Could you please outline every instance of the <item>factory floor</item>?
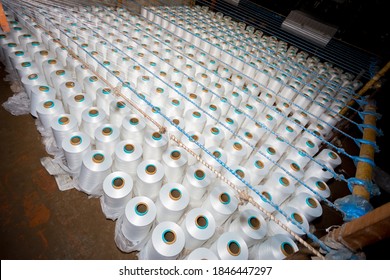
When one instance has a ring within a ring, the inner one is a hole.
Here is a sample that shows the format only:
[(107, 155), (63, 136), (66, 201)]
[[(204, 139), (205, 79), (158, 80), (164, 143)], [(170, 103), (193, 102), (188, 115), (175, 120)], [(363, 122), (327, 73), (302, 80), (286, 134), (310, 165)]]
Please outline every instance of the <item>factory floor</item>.
[[(41, 141), (41, 137), (35, 126), (35, 120), (30, 114), (21, 116), (13, 116), (0, 105), (0, 154), (2, 155), (0, 163), (0, 223), (1, 227), (0, 240), (0, 259), (62, 259), (79, 260), (84, 259), (93, 260), (112, 259), (116, 260), (125, 259), (136, 259), (135, 255), (121, 252), (116, 246), (114, 239), (115, 222), (106, 219), (102, 212), (99, 200), (95, 198), (89, 199), (85, 194), (74, 189), (65, 191), (59, 191), (55, 180), (40, 163), (40, 158), (48, 156)], [(314, 223), (317, 235), (322, 236), (329, 226), (342, 223), (342, 216), (335, 210), (325, 206), (323, 216)], [(5, 72), (0, 64), (0, 104), (4, 103), (13, 93), (10, 89), (10, 84), (3, 81)], [(332, 194), (331, 200), (349, 194), (347, 187), (335, 181), (331, 186)], [(390, 242), (386, 241), (366, 249), (367, 259), (378, 259), (377, 250), (383, 245), (388, 246)], [(354, 172), (353, 164), (345, 160), (341, 169), (347, 173)], [(301, 259), (306, 259), (305, 254), (295, 257)]]

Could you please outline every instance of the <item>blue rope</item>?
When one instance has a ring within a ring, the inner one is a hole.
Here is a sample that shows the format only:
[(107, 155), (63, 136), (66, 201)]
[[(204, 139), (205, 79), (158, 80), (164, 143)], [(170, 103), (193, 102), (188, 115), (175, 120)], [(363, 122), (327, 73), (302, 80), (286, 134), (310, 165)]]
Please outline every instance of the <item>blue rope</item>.
[(359, 179), (355, 177), (352, 177), (348, 179), (348, 189), (349, 189), (351, 193), (353, 193), (353, 189), (355, 185), (359, 185), (362, 186), (370, 193), (371, 197), (376, 194), (377, 191), (375, 187), (375, 183), (374, 185), (371, 180), (367, 180)]
[(355, 165), (359, 162), (364, 162), (369, 164), (373, 167), (375, 167), (376, 166), (374, 161), (371, 159), (364, 157), (357, 156), (353, 156), (352, 159), (354, 161)]
[(374, 148), (376, 152), (379, 152), (379, 146), (376, 144), (377, 143), (369, 140), (361, 139), (356, 139), (354, 140), (356, 144), (357, 144), (360, 149), (362, 143), (363, 144), (370, 145)]
[(378, 136), (383, 136), (383, 131), (378, 128), (377, 127), (373, 125), (367, 124), (362, 123), (361, 125), (360, 123), (358, 127), (362, 133), (365, 128), (369, 128), (375, 130), (375, 132), (376, 132)]
[(362, 120), (364, 120), (364, 119), (366, 115), (370, 115), (375, 116), (377, 120), (380, 120), (382, 117), (383, 116), (379, 113), (371, 111), (359, 111), (358, 113)]

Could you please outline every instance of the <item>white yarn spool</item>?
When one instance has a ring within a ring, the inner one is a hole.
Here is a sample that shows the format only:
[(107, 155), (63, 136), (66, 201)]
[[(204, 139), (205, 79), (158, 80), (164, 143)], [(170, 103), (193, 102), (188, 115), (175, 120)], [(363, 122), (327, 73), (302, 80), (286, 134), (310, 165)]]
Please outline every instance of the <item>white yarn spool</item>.
[(41, 101), (38, 105), (37, 110), (36, 108), (37, 114), (37, 115), (39, 119), (46, 131), (47, 131), (51, 130), (51, 126), (52, 120), (60, 114), (63, 114), (64, 112), (63, 106), (61, 101), (55, 99), (53, 100), (49, 100)]
[(145, 239), (149, 232), (155, 220), (157, 210), (155, 205), (152, 200), (146, 197), (142, 196), (137, 196), (128, 201), (125, 207), (123, 222), (121, 227), (121, 231), (127, 240), (135, 242), (140, 241)]
[(93, 144), (94, 142), (95, 144), (95, 132), (98, 127), (107, 122), (107, 117), (104, 111), (101, 110), (97, 107), (90, 107), (85, 109), (82, 113), (82, 121), (80, 126), (80, 130), (84, 132), (90, 136)]
[[(178, 140), (179, 139), (182, 137), (182, 132), (178, 130), (178, 128), (173, 125), (170, 121), (166, 120), (165, 119), (164, 125), (167, 129), (168, 136), (169, 135), (175, 136)], [(179, 127), (184, 130), (185, 126), (185, 123), (183, 118), (179, 116), (169, 116), (169, 118), (173, 123)], [(175, 142), (173, 142), (172, 145), (175, 145)]]
[(184, 111), (185, 106), (184, 106), (183, 102), (178, 99), (174, 98), (169, 98), (166, 103), (165, 111), (168, 112), (169, 112), (170, 115), (175, 116), (182, 116)]
[(224, 260), (248, 260), (248, 248), (245, 242), (239, 234), (230, 232), (225, 232), (211, 245), (210, 250), (214, 252), (218, 257), (219, 259)]
[[(219, 96), (224, 96), (225, 94), (225, 92), (232, 92), (229, 90), (234, 90), (230, 88), (229, 88), (225, 90), (225, 87), (221, 84), (217, 82), (213, 82), (215, 83), (210, 83), (209, 88), (208, 86), (209, 91), (213, 93), (218, 95)], [(209, 93), (210, 96), (208, 102), (210, 101), (211, 97), (211, 93)]]
[[(195, 142), (195, 141), (199, 143), (200, 145), (204, 145), (205, 143), (205, 139), (202, 134), (199, 133), (194, 131), (190, 131), (186, 133), (191, 137), (187, 137), (187, 136), (183, 134), (181, 138), (181, 142), (190, 149), (197, 155), (200, 155), (202, 148), (199, 147)], [(187, 152), (188, 161), (188, 165), (190, 166), (196, 163), (197, 161), (195, 157), (191, 154)]]
[(131, 111), (130, 107), (123, 101), (118, 101), (115, 100), (111, 101), (110, 107), (109, 122), (118, 127), (121, 127), (123, 120), (124, 119), (126, 115), (128, 115)]
[(161, 160), (164, 151), (167, 149), (168, 145), (168, 139), (166, 135), (163, 135), (157, 131), (147, 130), (144, 135), (143, 156), (144, 160), (153, 159), (157, 160)]
[(55, 98), (55, 90), (52, 88), (48, 86), (44, 85), (34, 85), (31, 89), (31, 102), (30, 113), (35, 117), (37, 117), (37, 109), (39, 105), (40, 102), (50, 100), (54, 100)]
[(64, 151), (64, 153), (68, 168), (78, 177), (81, 168), (84, 155), (91, 151), (91, 143), (90, 138), (86, 133), (75, 131), (68, 134), (62, 141), (61, 146)]
[(158, 87), (154, 87), (150, 92), (150, 97), (149, 95), (150, 100), (153, 105), (161, 108), (164, 107), (168, 99), (168, 95), (167, 91), (164, 90), (164, 88)]
[(36, 37), (30, 34), (26, 34), (28, 33), (21, 35), (18, 38), (19, 43), (23, 50), (26, 51), (27, 51), (27, 44), (31, 43), (32, 42), (36, 41)]
[(221, 116), (226, 116), (226, 115), (229, 110), (231, 106), (228, 102), (228, 99), (225, 97), (221, 97), (213, 96), (213, 97), (210, 102), (214, 104), (221, 109)]
[(334, 170), (330, 164), (322, 160), (317, 160), (317, 162), (313, 161), (312, 161), (307, 165), (305, 173), (304, 179), (307, 179), (311, 177), (316, 177), (323, 181), (327, 182), (328, 180), (332, 179), (334, 175), (333, 174)]
[(75, 76), (78, 83), (82, 88), (84, 92), (85, 91), (84, 82), (83, 83), (84, 79), (85, 78), (93, 75), (91, 71), (82, 64), (75, 66)]
[(66, 58), (66, 69), (70, 71), (71, 72), (73, 77), (77, 78), (76, 72), (76, 68), (80, 65), (82, 65), (82, 63), (77, 59), (72, 56), (68, 55)]
[(16, 43), (11, 39), (9, 42), (1, 46), (2, 48), (3, 54), (3, 58), (5, 61), (5, 63), (4, 63), (7, 70), (11, 70), (13, 67), (10, 57), (11, 54), (16, 52), (17, 51), (22, 51), (22, 50), (21, 46)]
[(11, 63), (10, 67), (11, 66), (14, 68), (19, 64), (23, 62), (31, 61), (31, 58), (28, 53), (22, 50), (17, 50), (17, 51), (10, 53), (9, 58)]
[(185, 244), (185, 236), (183, 230), (175, 223), (166, 221), (157, 225), (154, 229), (151, 237), (146, 245), (143, 250), (145, 251), (143, 254), (142, 250), (139, 259), (152, 260), (173, 260), (177, 258), (180, 253), (183, 249)]
[(229, 187), (225, 186), (221, 186), (217, 185), (219, 186), (214, 187), (203, 202), (202, 207), (207, 210), (213, 215), (215, 219), (216, 225), (218, 227), (225, 223), (228, 218), (237, 210), (238, 204), (239, 202), (235, 194)]
[(66, 112), (69, 112), (69, 110), (67, 102), (68, 98), (74, 94), (80, 94), (82, 93), (82, 89), (78, 83), (73, 81), (71, 79), (67, 81), (60, 84), (59, 89), (60, 95), (63, 102), (64, 108)]
[(134, 114), (129, 114), (131, 115), (126, 115), (123, 119), (121, 129), (121, 138), (123, 139), (127, 139), (131, 140), (139, 145), (143, 145), (144, 139), (145, 129), (146, 125), (142, 118), (139, 118), (138, 115)]
[(180, 225), (184, 232), (186, 241), (184, 249), (191, 251), (201, 246), (215, 234), (216, 229), (216, 225), (215, 220), (212, 214), (207, 210), (200, 208), (194, 208), (187, 212), (184, 219)]
[(270, 172), (273, 167), (273, 163), (263, 156), (259, 154), (253, 154), (246, 162), (244, 166), (247, 170), (247, 172), (249, 172), (251, 178), (251, 182), (250, 182), (252, 186), (258, 185)]
[(295, 190), (295, 188), (292, 183), (288, 178), (287, 174), (283, 172), (275, 171), (265, 180), (264, 185), (264, 190), (270, 194), (273, 202), (276, 204), (280, 204), (288, 198)]
[[(171, 78), (172, 80), (170, 84), (171, 84), (171, 87), (167, 90), (169, 90), (168, 95), (169, 93), (169, 98), (175, 98), (179, 100), (183, 100), (183, 96), (186, 96), (187, 94), (187, 90), (185, 86), (181, 83), (181, 79), (177, 78), (174, 74), (175, 72), (174, 70), (172, 74), (171, 72)], [(180, 72), (177, 73), (179, 73), (182, 75), (184, 75)]]
[(167, 182), (172, 183), (178, 182), (182, 182), (185, 170), (188, 160), (185, 150), (179, 147), (172, 146), (167, 148), (162, 155), (162, 164), (164, 165), (165, 175)]
[(284, 203), (282, 209), (286, 207), (291, 207), (295, 208), (303, 214), (306, 218), (309, 223), (313, 221), (315, 219), (321, 216), (323, 212), (322, 208), (319, 202), (314, 196), (307, 193), (301, 193), (296, 195), (295, 195), (290, 199)]
[(295, 145), (296, 148), (304, 150), (308, 155), (312, 157), (318, 152), (319, 148), (317, 144), (310, 139), (306, 137), (305, 138), (303, 134), (302, 137), (299, 139), (298, 140)]
[(293, 240), (288, 235), (282, 234), (278, 234), (267, 238), (265, 241), (254, 246), (249, 250), (249, 259), (254, 260), (282, 260), (298, 251), (299, 250), (297, 246)]
[(199, 207), (202, 202), (202, 198), (206, 192), (208, 187), (211, 182), (211, 177), (210, 175), (203, 166), (199, 166), (193, 165), (188, 168), (184, 177), (183, 181), (183, 185), (191, 195), (190, 202), (190, 207)]
[(136, 87), (137, 91), (149, 97), (151, 92), (154, 85), (153, 79), (151, 76), (143, 75), (141, 76), (139, 76), (136, 81)]
[(208, 88), (200, 86), (197, 85), (192, 91), (188, 91), (190, 92), (194, 92), (201, 98), (202, 102), (201, 104), (202, 106), (211, 102), (211, 100), (213, 97), (212, 93), (210, 92)]
[(157, 211), (157, 215), (156, 219), (159, 223), (165, 221), (178, 222), (185, 211), (188, 205), (190, 200), (190, 196), (188, 192), (183, 185), (176, 183), (168, 183), (163, 185), (159, 193), (158, 198), (156, 202)]
[[(15, 67), (18, 73), (19, 77), (23, 79), (26, 75), (28, 78), (28, 75), (39, 73), (39, 69), (36, 64), (35, 62), (31, 61), (24, 61), (26, 62), (18, 63)], [(44, 83), (46, 82), (42, 82), (40, 83)]]
[[(228, 167), (234, 171), (232, 172), (226, 169), (223, 170), (223, 175), (239, 189), (243, 190), (247, 188), (246, 184), (242, 181), (241, 180), (241, 179), (248, 183), (251, 182), (251, 178), (250, 174), (245, 167), (238, 165), (232, 165)], [(224, 182), (220, 182), (220, 184), (227, 186), (228, 186), (228, 184)]]
[[(282, 172), (280, 173), (286, 172), (286, 177), (290, 182), (293, 186), (294, 186), (299, 182), (297, 181), (302, 179), (304, 175), (304, 172), (301, 166), (296, 162), (292, 159), (285, 159), (280, 165), (280, 167), (275, 167), (275, 172)], [(287, 171), (282, 171), (284, 170), (281, 168), (283, 168)]]
[(266, 155), (272, 163), (273, 164), (275, 163), (273, 162), (278, 162), (282, 155), (274, 146), (267, 144), (262, 144), (260, 148), (256, 153), (264, 157), (264, 159)]
[(202, 133), (203, 130), (207, 120), (206, 115), (196, 109), (192, 110), (188, 110), (185, 114), (184, 118), (185, 120), (186, 126), (191, 128), (191, 130), (200, 133)]
[(185, 259), (188, 260), (218, 260), (218, 258), (215, 253), (210, 250), (210, 249), (202, 247), (201, 247), (192, 251)]
[(298, 137), (298, 132), (291, 126), (287, 124), (281, 124), (276, 131), (276, 135), (277, 134), (282, 138), (291, 143)]
[[(248, 194), (253, 198), (253, 200), (265, 210), (270, 213), (274, 213), (275, 209), (269, 202), (273, 202), (271, 194), (267, 191), (263, 185), (260, 185), (255, 188), (256, 192), (253, 190), (248, 190)], [(248, 202), (248, 203), (245, 204), (241, 206), (240, 205), (238, 210), (243, 211), (246, 209), (252, 209), (256, 211), (260, 211), (257, 207), (252, 204)], [(261, 211), (260, 214), (266, 219), (268, 218), (266, 214)]]
[(51, 79), (51, 72), (63, 69), (64, 67), (61, 62), (56, 60), (57, 59), (47, 59), (49, 60), (44, 60), (42, 64), (43, 73), (44, 73), (46, 80), (51, 87), (55, 87), (54, 86)]
[[(324, 198), (328, 198), (329, 197), (331, 193), (329, 188), (327, 184), (323, 181), (316, 177), (310, 177), (302, 181), (310, 188), (310, 189), (306, 187), (303, 185), (298, 185), (295, 192), (293, 196), (295, 196), (301, 193), (306, 193), (313, 196), (319, 201), (320, 201)], [(314, 190), (317, 194), (313, 193)]]
[[(313, 143), (315, 147), (319, 147), (325, 139), (321, 134), (319, 130), (313, 128), (312, 125), (313, 124), (310, 124), (307, 130), (305, 130), (302, 134), (301, 139), (304, 138), (305, 138), (307, 142), (308, 140)], [(316, 150), (314, 149), (313, 149), (314, 151)], [(318, 153), (318, 150), (317, 151)]]
[(144, 71), (144, 69), (139, 65), (137, 64), (133, 66), (132, 67), (131, 71), (128, 71), (127, 74), (127, 80), (130, 81), (137, 81), (139, 77), (145, 74)]
[(111, 208), (118, 209), (126, 208), (125, 207), (127, 203), (132, 197), (133, 181), (131, 176), (125, 172), (121, 171), (111, 172), (104, 180), (103, 183), (103, 200), (104, 204)]
[[(244, 118), (245, 118), (242, 124), (242, 127), (246, 127), (248, 125), (246, 124), (254, 121), (252, 119), (254, 119), (256, 120), (255, 116), (257, 116), (257, 108), (253, 106), (252, 107), (252, 103), (247, 103), (245, 104), (241, 104), (240, 109), (244, 114), (245, 112)], [(247, 116), (246, 116), (247, 114), (250, 118), (247, 117)]]
[(221, 142), (225, 139), (225, 135), (223, 130), (222, 130), (217, 126), (211, 125), (209, 125), (204, 128), (204, 134), (203, 132), (204, 140), (206, 148), (212, 147), (213, 146), (218, 147), (223, 143)]
[(56, 142), (57, 147), (61, 149), (62, 141), (66, 136), (68, 134), (75, 131), (78, 131), (78, 126), (77, 119), (73, 116), (69, 114), (61, 114), (54, 118), (51, 123), (51, 126), (53, 133), (54, 138)]
[(115, 98), (110, 88), (102, 87), (103, 88), (99, 88), (96, 92), (96, 103), (97, 107), (101, 108), (106, 114), (108, 117), (110, 113), (110, 106), (111, 102), (115, 100)]
[(79, 125), (81, 125), (82, 119), (82, 112), (86, 109), (92, 106), (93, 101), (89, 95), (86, 95), (82, 93), (76, 93), (69, 96), (65, 102), (67, 103), (68, 107), (69, 113), (75, 116), (77, 120)]
[(342, 161), (341, 160), (341, 159), (337, 153), (329, 149), (322, 149), (314, 158), (317, 160), (322, 160), (326, 162), (334, 169), (340, 165)]
[(191, 110), (194, 111), (199, 111), (201, 107), (202, 102), (202, 98), (196, 94), (194, 93), (189, 93), (188, 95), (189, 101), (184, 102), (185, 107), (184, 114)]
[[(219, 171), (223, 170), (222, 169), (222, 165), (215, 159), (217, 159), (226, 164), (227, 158), (227, 156), (224, 150), (216, 146), (211, 146), (206, 149), (210, 152), (210, 156), (206, 151), (202, 150), (201, 155), (202, 159), (208, 164), (216, 170)], [(210, 174), (213, 176), (214, 178), (214, 174)]]
[(118, 143), (115, 148), (114, 154), (114, 158), (113, 171), (121, 171), (129, 173), (132, 177), (136, 177), (137, 169), (138, 165), (141, 163), (143, 150), (141, 145), (130, 140), (123, 140)]
[(118, 127), (114, 125), (105, 123), (99, 126), (95, 129), (94, 135), (96, 146), (97, 149), (105, 151), (106, 154), (112, 156), (115, 150), (116, 145), (120, 142), (120, 131)]
[[(277, 152), (281, 157), (288, 148), (289, 146), (286, 140), (282, 137), (278, 136), (275, 134), (270, 134), (267, 138), (262, 146), (262, 147), (269, 146), (273, 147)], [(265, 149), (262, 150), (266, 151)]]
[(22, 50), (21, 46), (16, 43), (11, 39), (9, 42), (1, 46), (3, 51), (3, 56), (5, 61), (5, 65), (7, 69), (12, 69), (13, 66), (11, 62), (10, 55), (15, 52), (18, 51), (22, 51)]
[[(212, 103), (206, 103), (204, 106), (205, 109), (204, 109), (209, 115), (205, 114), (207, 121), (205, 125), (206, 127), (211, 125), (215, 125), (218, 121), (221, 115), (221, 110), (219, 107)], [(209, 116), (210, 114), (212, 116)]]
[(228, 228), (228, 232), (234, 232), (238, 234), (243, 238), (249, 248), (264, 239), (267, 233), (268, 229), (267, 223), (261, 214), (259, 209), (258, 211), (251, 209), (247, 209), (239, 212), (238, 214), (230, 224)]
[(206, 73), (201, 73), (197, 71), (197, 73), (195, 77), (196, 79), (202, 86), (203, 87), (207, 88), (210, 85), (211, 79)]
[(239, 107), (241, 103), (242, 99), (242, 95), (239, 93), (235, 91), (231, 91), (233, 92), (227, 92), (225, 95), (225, 96), (230, 102), (234, 107)]
[(233, 137), (233, 133), (236, 133), (238, 129), (238, 125), (236, 121), (232, 118), (228, 117), (221, 117), (220, 122), (225, 126), (221, 126), (220, 124), (220, 129), (224, 132), (225, 138), (225, 139), (222, 144), (223, 144)]
[(162, 185), (162, 181), (164, 176), (164, 167), (159, 161), (155, 160), (144, 160), (137, 166), (137, 181), (135, 187), (135, 194), (140, 196), (144, 196), (148, 197), (154, 201), (155, 201), (159, 194)]
[(78, 179), (79, 186), (82, 191), (88, 194), (98, 193), (100, 189), (104, 179), (111, 171), (112, 159), (110, 155), (106, 153), (102, 150), (91, 150), (84, 155), (80, 172), (80, 175)]
[(50, 79), (51, 83), (55, 89), (56, 91), (56, 97), (59, 99), (63, 98), (62, 97), (60, 90), (60, 85), (64, 82), (66, 82), (72, 79), (70, 74), (65, 70), (61, 69), (57, 70), (55, 70), (50, 73)]
[(45, 49), (44, 45), (42, 44), (36, 40), (32, 41), (34, 42), (30, 42), (26, 44), (26, 50), (29, 54), (34, 61), (35, 59), (35, 53), (36, 53)]
[[(288, 206), (284, 208), (284, 211), (290, 219), (303, 228), (303, 231), (295, 225), (290, 221), (286, 219), (286, 217), (279, 212), (274, 217), (284, 224), (293, 232), (299, 236), (305, 235), (309, 230), (309, 224), (305, 216), (299, 211), (295, 208)], [(273, 236), (279, 234), (283, 234), (287, 235), (295, 241), (295, 238), (272, 220), (270, 220), (268, 224), (268, 236)]]
[(224, 146), (224, 149), (227, 156), (227, 164), (228, 166), (233, 165), (239, 165), (243, 160), (243, 159), (247, 157), (248, 151), (247, 147), (242, 143), (238, 140), (234, 139), (229, 139)]
[(67, 62), (68, 50), (64, 47), (61, 46), (55, 49), (55, 53), (57, 58), (62, 64), (65, 68), (67, 66)]
[(83, 87), (85, 90), (86, 94), (88, 94), (94, 102), (96, 101), (97, 97), (97, 90), (102, 87), (104, 86), (104, 84), (98, 77), (94, 76), (88, 76), (83, 79)]

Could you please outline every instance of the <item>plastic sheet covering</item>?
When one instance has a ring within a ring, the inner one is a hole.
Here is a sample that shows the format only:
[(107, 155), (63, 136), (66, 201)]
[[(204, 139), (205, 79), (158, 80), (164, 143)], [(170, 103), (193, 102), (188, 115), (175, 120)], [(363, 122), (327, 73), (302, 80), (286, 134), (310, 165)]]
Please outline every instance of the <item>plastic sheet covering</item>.
[(341, 209), (342, 209), (345, 214), (344, 219), (347, 222), (362, 216), (374, 209), (373, 208), (372, 205), (366, 200), (363, 198), (359, 196), (353, 195), (349, 195), (335, 200), (335, 205)]
[[(129, 253), (135, 251), (139, 251), (145, 246), (146, 242), (150, 239), (154, 225), (152, 225), (150, 230), (143, 240), (135, 242), (133, 241), (129, 241), (123, 234), (121, 229), (123, 223), (124, 215), (121, 214), (117, 220), (116, 219), (115, 230), (115, 238), (114, 238), (116, 245), (122, 252)], [(124, 209), (121, 210), (124, 211)]]
[(17, 116), (29, 114), (30, 112), (30, 101), (26, 92), (25, 91), (21, 91), (21, 92), (16, 93), (7, 100), (2, 104), (3, 108), (13, 115)]

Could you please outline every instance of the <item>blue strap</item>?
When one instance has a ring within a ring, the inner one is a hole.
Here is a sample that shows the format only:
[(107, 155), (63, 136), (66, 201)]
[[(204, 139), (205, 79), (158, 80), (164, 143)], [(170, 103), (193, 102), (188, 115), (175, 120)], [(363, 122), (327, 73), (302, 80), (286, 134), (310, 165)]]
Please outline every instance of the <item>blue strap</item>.
[(370, 128), (376, 131), (377, 135), (379, 136), (383, 136), (383, 131), (378, 128), (377, 127), (373, 125), (367, 124), (362, 123), (362, 124), (357, 125), (362, 133), (365, 128)]
[(376, 166), (374, 161), (371, 159), (365, 157), (355, 156), (351, 156), (351, 158), (354, 162), (356, 166), (358, 162), (364, 162), (369, 164), (373, 167), (375, 167)]
[(368, 103), (365, 97), (361, 97), (360, 99), (356, 99), (356, 101), (360, 107), (363, 107), (368, 104)]
[(369, 111), (358, 111), (359, 116), (362, 118), (363, 121), (366, 115), (372, 115), (376, 117), (378, 121), (379, 120), (383, 117), (382, 116), (380, 113)]
[(359, 185), (364, 187), (370, 194), (370, 197), (376, 196), (380, 194), (380, 191), (377, 185), (376, 185), (371, 181), (367, 180), (363, 180), (355, 177), (352, 177), (347, 180), (349, 191), (350, 189), (351, 193), (353, 192), (353, 188), (355, 185)]
[(376, 153), (377, 151), (377, 154), (380, 150), (379, 151), (379, 146), (374, 142), (369, 140), (363, 139), (354, 139), (354, 141), (360, 149), (361, 144), (372, 145), (370, 146), (374, 147)]

